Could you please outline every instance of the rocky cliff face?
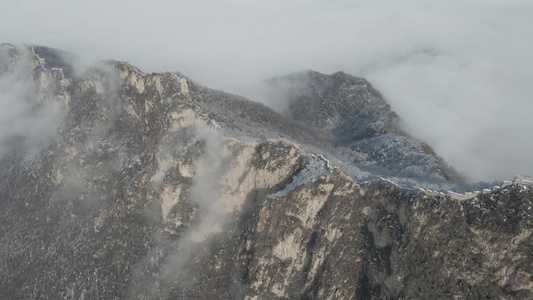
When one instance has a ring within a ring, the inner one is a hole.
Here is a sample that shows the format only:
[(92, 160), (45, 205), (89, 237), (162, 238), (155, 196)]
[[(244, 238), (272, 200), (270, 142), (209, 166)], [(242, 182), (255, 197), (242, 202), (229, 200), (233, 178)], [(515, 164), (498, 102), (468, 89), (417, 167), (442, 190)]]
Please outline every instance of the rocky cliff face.
[[(384, 179), (360, 183), (335, 166), (344, 158), (338, 155), (337, 132), (323, 124), (306, 124), (296, 117), (286, 118), (263, 106), (232, 95), (203, 87), (173, 73), (145, 74), (127, 63), (111, 61), (77, 74), (60, 53), (49, 48), (2, 46), (1, 74), (12, 82), (31, 81), (24, 95), (32, 119), (53, 128), (35, 144), (31, 128), (1, 136), (0, 177), (0, 299), (412, 299), (445, 298), (504, 299), (533, 297), (532, 217), (533, 186), (528, 178), (519, 178), (494, 189), (466, 195), (446, 194), (418, 189), (406, 189)], [(58, 122), (41, 122), (40, 108), (51, 106)], [(394, 134), (410, 141), (385, 122), (383, 135)], [(7, 85), (3, 86), (4, 95), (20, 95)], [(354, 120), (349, 116), (340, 116), (339, 127)], [(351, 144), (371, 139), (377, 135), (356, 139)], [(364, 106), (353, 109), (356, 114), (363, 113)], [(386, 107), (384, 116), (395, 116)], [(323, 154), (310, 153), (308, 149), (317, 149)], [(336, 159), (331, 164), (322, 154)]]
[[(311, 70), (286, 76), (271, 79), (267, 82), (270, 89), (270, 98), (283, 99), (288, 103), (287, 116), (292, 119), (303, 122), (319, 131), (323, 135), (329, 135), (333, 146), (333, 156), (372, 175), (363, 177), (349, 168), (343, 168), (344, 172), (355, 178), (376, 179), (373, 175), (386, 176), (406, 186), (415, 187), (418, 181), (434, 182), (440, 187), (446, 186), (446, 182), (464, 182), (463, 178), (443, 161), (426, 143), (412, 138), (398, 126), (399, 118), (379, 92), (365, 79), (352, 76), (342, 72), (326, 75)], [(415, 183), (409, 181), (416, 177)]]

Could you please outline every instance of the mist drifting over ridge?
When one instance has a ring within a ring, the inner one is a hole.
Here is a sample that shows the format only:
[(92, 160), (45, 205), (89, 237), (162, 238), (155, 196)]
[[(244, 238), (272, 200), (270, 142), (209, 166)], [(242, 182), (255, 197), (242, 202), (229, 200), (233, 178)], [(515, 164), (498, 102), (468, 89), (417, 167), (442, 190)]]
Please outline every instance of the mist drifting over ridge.
[[(440, 298), (533, 298), (531, 245), (533, 241), (533, 179), (522, 177), (492, 187), (483, 183), (473, 184), (464, 194), (453, 186), (465, 182), (425, 143), (410, 137), (397, 127), (398, 117), (368, 80), (339, 71), (328, 75), (311, 70), (266, 81), (275, 84), (277, 80), (294, 81), (300, 89), (289, 86), (272, 100), (302, 95), (290, 103), (290, 116), (284, 117), (264, 105), (229, 93), (205, 87), (177, 72), (145, 73), (127, 62), (107, 60), (82, 72), (65, 61), (52, 48), (1, 44), (7, 55), (0, 63), (0, 100), (14, 112), (19, 101), (60, 104), (60, 115), (46, 127), (48, 116), (32, 115), (34, 105), (23, 105), (14, 121), (24, 117), (27, 130), (0, 135), (0, 147), (5, 136), (17, 136), (32, 143), (34, 130), (46, 128), (42, 149), (37, 143), (34, 153), (9, 152), (6, 160), (0, 155), (0, 245), (0, 298), (107, 299), (260, 299), (381, 298), (385, 299)], [(261, 91), (250, 85), (252, 94), (259, 98)], [(446, 122), (434, 116), (434, 122)]]
[(529, 33), (533, 25), (530, 17), (533, 7), (530, 1), (410, 1), (399, 4), (388, 1), (342, 1), (331, 3), (324, 1), (276, 1), (252, 3), (241, 1), (158, 2), (149, 4), (138, 1), (112, 4), (93, 2), (79, 3), (74, 6), (64, 1), (37, 3), (26, 1), (5, 1), (0, 6), (0, 17), (5, 24), (0, 31), (2, 42), (40, 44), (79, 53), (85, 60), (92, 61), (110, 58), (127, 61), (147, 72), (176, 70), (205, 85), (240, 94), (259, 101), (266, 99), (255, 87), (255, 83), (267, 78), (307, 69), (328, 73), (342, 71), (368, 79), (385, 97), (404, 122), (403, 126), (415, 136), (424, 140), (456, 168), (475, 180), (509, 179), (518, 174), (532, 174), (533, 162), (529, 157), (533, 149), (532, 129), (533, 87), (528, 83), (533, 74), (533, 38)]

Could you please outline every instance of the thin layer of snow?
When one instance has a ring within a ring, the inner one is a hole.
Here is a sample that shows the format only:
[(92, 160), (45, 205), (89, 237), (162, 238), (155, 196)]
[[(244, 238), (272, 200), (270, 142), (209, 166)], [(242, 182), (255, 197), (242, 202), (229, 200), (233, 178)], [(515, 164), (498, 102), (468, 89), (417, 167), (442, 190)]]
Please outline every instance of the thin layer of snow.
[(314, 182), (322, 178), (331, 173), (334, 169), (330, 166), (330, 162), (321, 155), (317, 154), (318, 155), (311, 155), (308, 163), (305, 168), (300, 171), (293, 179), (292, 182), (286, 185), (284, 189), (273, 194), (267, 196), (267, 200), (274, 199), (286, 196), (290, 191), (297, 187), (310, 182)]
[(403, 189), (404, 188), (397, 183), (389, 179), (381, 177), (380, 180), (386, 181), (398, 187)]

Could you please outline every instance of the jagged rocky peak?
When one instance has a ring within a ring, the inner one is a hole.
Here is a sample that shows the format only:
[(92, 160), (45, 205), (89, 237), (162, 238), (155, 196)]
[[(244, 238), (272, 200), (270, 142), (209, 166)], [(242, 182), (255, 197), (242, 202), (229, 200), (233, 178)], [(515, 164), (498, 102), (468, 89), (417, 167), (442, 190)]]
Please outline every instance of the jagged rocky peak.
[(74, 74), (74, 68), (72, 64), (76, 59), (75, 54), (52, 48), (39, 46), (31, 46), (33, 53), (39, 57), (43, 62), (45, 68), (50, 69), (60, 69), (65, 75), (65, 77), (72, 77)]
[[(306, 71), (285, 76), (273, 78), (267, 81), (267, 97), (272, 101), (279, 99), (286, 102), (285, 114), (292, 119), (306, 124), (322, 132), (322, 136), (327, 136), (334, 147), (332, 151), (335, 157), (350, 165), (341, 169), (351, 176), (363, 180), (376, 179), (375, 175), (391, 178), (405, 186), (414, 187), (429, 185), (438, 189), (433, 183), (447, 189), (451, 187), (445, 183), (465, 183), (464, 179), (440, 157), (424, 142), (413, 138), (399, 127), (399, 117), (381, 95), (367, 80), (341, 72), (326, 75), (313, 71)], [(353, 171), (352, 166), (357, 166), (357, 170)], [(361, 171), (368, 173), (362, 175)]]
[[(63, 72), (61, 53), (35, 47), (1, 62), (11, 68), (0, 75), (1, 91), (11, 90), (5, 79), (25, 71), (19, 81), (29, 80), (36, 93), (22, 94), (30, 100), (46, 90), (44, 103), (61, 103), (62, 110), (48, 135), (33, 151), (0, 152), (0, 299), (324, 299), (533, 298), (533, 259), (530, 252), (533, 241), (533, 187), (531, 178), (519, 178), (482, 192), (459, 194), (406, 188), (384, 179), (356, 183), (348, 165), (377, 177), (385, 169), (416, 168), (420, 175), (439, 174), (431, 168), (440, 167), (437, 156), (406, 147), (424, 144), (392, 131), (355, 139), (342, 143), (334, 142), (343, 132), (281, 116), (271, 109), (238, 96), (206, 88), (172, 72), (146, 74), (125, 62), (108, 61), (81, 72)], [(309, 74), (326, 100), (326, 86), (362, 86), (364, 81), (341, 73), (329, 75)], [(54, 89), (45, 89), (40, 74), (52, 74), (48, 78), (57, 84)], [(353, 111), (354, 115), (364, 113), (366, 103)], [(417, 180), (411, 173), (396, 177)], [(308, 152), (308, 148), (323, 151), (324, 155)], [(377, 106), (384, 104), (381, 98), (373, 99)], [(0, 134), (0, 147), (8, 141)], [(339, 126), (353, 118), (347, 115)], [(57, 95), (68, 95), (68, 102)]]
[(31, 97), (40, 102), (47, 98), (54, 98), (62, 101), (68, 104), (69, 96), (66, 90), (69, 84), (68, 78), (72, 68), (59, 58), (60, 51), (48, 48), (33, 46), (18, 46), (10, 44), (2, 44), (0, 47), (0, 73), (5, 81), (10, 81), (10, 84), (24, 84), (29, 86), (30, 91), (26, 98)]
[(307, 71), (271, 79), (267, 82), (275, 89), (280, 89), (289, 103), (289, 114), (295, 119), (320, 128), (332, 129), (340, 126), (363, 112), (367, 115), (372, 114), (375, 119), (389, 118), (388, 130), (394, 129), (391, 125), (396, 116), (380, 94), (367, 80), (341, 72), (326, 75), (315, 71)]

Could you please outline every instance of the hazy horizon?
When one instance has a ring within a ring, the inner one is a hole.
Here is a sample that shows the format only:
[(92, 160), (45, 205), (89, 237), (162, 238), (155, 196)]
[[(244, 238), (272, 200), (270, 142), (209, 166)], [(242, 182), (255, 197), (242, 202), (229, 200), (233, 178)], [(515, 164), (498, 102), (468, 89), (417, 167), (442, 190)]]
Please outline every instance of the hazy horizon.
[[(274, 1), (250, 2), (239, 0), (220, 2), (212, 0), (188, 1), (161, 1), (146, 3), (142, 1), (82, 2), (73, 5), (63, 0), (37, 2), (23, 1), (3, 1), (0, 5), (0, 42), (23, 43), (53, 47), (80, 55), (85, 63), (106, 59), (124, 60), (146, 72), (178, 71), (207, 86), (240, 94), (259, 101), (263, 99), (254, 85), (263, 79), (309, 69), (328, 74), (339, 71), (366, 78), (380, 91), (403, 120), (403, 126), (416, 137), (425, 140), (447, 161), (458, 170), (474, 180), (509, 180), (515, 175), (533, 175), (533, 117), (533, 85), (529, 84), (533, 76), (533, 17), (533, 1), (405, 1), (400, 4), (395, 1)], [(12, 100), (0, 102), (8, 110)]]

